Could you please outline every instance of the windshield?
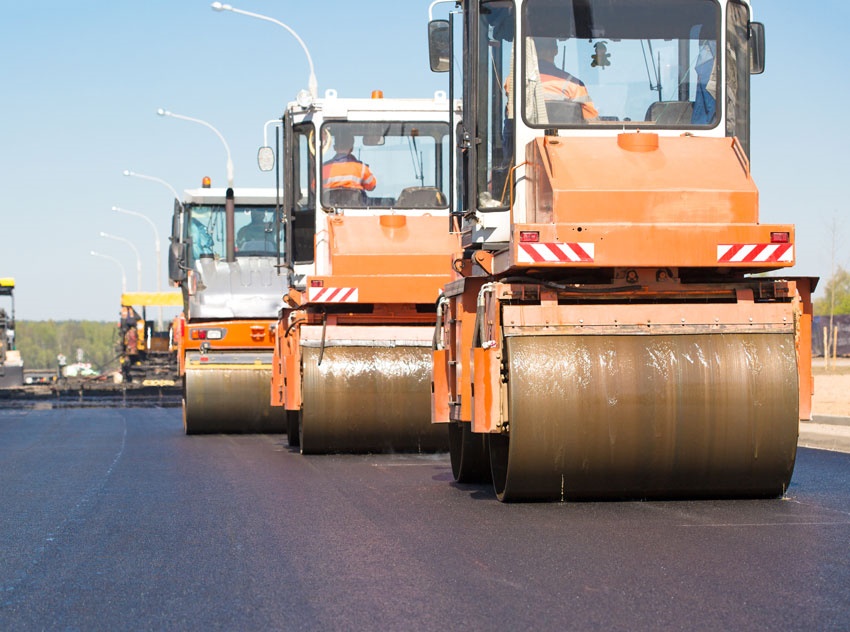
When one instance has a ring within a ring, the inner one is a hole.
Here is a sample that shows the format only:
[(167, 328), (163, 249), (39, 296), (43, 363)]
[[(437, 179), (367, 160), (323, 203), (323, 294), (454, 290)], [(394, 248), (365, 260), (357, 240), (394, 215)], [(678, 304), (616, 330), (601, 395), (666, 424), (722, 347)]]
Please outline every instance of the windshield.
[(715, 62), (721, 9), (714, 0), (529, 0), (524, 7), (523, 118), (532, 127), (543, 127), (596, 125), (680, 127), (703, 127), (716, 125), (719, 115), (716, 105), (720, 70)]
[[(275, 233), (274, 206), (236, 205), (234, 212), (235, 236), (235, 253), (237, 257), (258, 256), (277, 256), (278, 241)], [(187, 207), (189, 220), (188, 228), (192, 246), (193, 260), (202, 257), (226, 258), (226, 226), (224, 205), (196, 205)], [(281, 255), (283, 251), (283, 243), (281, 238)]]
[(352, 208), (440, 209), (448, 208), (450, 182), (448, 153), (451, 148), (448, 123), (408, 122), (337, 122), (325, 124), (322, 129), (322, 205), (329, 208), (341, 207)]

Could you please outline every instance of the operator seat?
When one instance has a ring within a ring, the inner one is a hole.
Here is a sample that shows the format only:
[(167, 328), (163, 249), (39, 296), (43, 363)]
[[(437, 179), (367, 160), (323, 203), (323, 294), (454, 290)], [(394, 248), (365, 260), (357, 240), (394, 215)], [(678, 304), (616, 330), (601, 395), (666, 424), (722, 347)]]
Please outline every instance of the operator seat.
[(365, 206), (365, 195), (363, 191), (358, 189), (342, 188), (336, 188), (334, 189), (326, 189), (323, 194), (323, 205), (332, 208), (361, 208)]
[(651, 104), (646, 113), (645, 121), (652, 121), (662, 125), (684, 125), (691, 124), (693, 115), (693, 103), (689, 101), (669, 101), (667, 102), (659, 101)]
[(552, 124), (563, 125), (576, 125), (584, 123), (584, 119), (581, 104), (574, 101), (553, 101), (547, 100), (545, 103), (548, 121)]
[(432, 208), (439, 208), (447, 206), (446, 195), (436, 187), (408, 187), (402, 190), (396, 202), (395, 206), (401, 208), (423, 209)]

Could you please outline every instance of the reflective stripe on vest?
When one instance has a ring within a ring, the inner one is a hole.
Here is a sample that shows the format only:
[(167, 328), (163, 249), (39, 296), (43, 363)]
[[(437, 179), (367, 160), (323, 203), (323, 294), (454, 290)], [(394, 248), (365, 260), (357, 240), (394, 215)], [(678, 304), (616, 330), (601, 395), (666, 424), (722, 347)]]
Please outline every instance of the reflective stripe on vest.
[(323, 179), (325, 188), (346, 188), (372, 191), (376, 185), (376, 180), (373, 174), (369, 171), (368, 166), (348, 156), (328, 162), (323, 165)]

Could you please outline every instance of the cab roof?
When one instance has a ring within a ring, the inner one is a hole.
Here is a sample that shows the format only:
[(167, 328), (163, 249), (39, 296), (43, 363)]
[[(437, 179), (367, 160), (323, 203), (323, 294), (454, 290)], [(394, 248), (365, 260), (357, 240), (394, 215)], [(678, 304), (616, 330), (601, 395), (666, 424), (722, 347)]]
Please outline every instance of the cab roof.
[[(294, 116), (321, 111), (324, 119), (345, 119), (351, 121), (398, 120), (407, 121), (419, 118), (425, 120), (449, 120), (449, 102), (446, 93), (439, 91), (431, 98), (339, 98), (334, 90), (327, 90), (324, 98), (316, 99), (308, 107), (302, 107), (296, 102), (288, 103), (288, 110)], [(457, 101), (455, 110), (461, 106)]]
[(169, 292), (129, 292), (121, 294), (121, 305), (134, 307), (137, 306), (183, 306), (182, 292), (178, 291), (171, 291)]
[[(273, 205), (278, 201), (282, 201), (282, 193), (278, 193), (275, 188), (244, 188), (234, 187), (234, 198), (236, 205)], [(222, 187), (214, 188), (201, 188), (184, 190), (183, 204), (195, 204), (224, 205), (227, 189)]]

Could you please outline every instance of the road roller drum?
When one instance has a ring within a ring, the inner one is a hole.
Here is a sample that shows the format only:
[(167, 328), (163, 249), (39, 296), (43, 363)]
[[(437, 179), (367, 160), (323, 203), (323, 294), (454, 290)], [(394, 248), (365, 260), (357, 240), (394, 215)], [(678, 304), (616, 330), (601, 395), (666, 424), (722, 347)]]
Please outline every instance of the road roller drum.
[(449, 448), (452, 471), (454, 479), (459, 483), (491, 483), (491, 475), (489, 455), (489, 444), (487, 434), (473, 434), (469, 423), (452, 422), (448, 424), (449, 430)]
[(448, 449), (448, 438), (445, 427), (430, 424), (430, 349), (426, 347), (356, 346), (332, 346), (327, 348), (304, 347), (302, 359), (303, 375), (303, 409), (300, 426), (300, 445), (302, 453), (309, 454), (343, 452), (430, 452)]
[[(201, 364), (196, 357), (187, 362), (183, 408), (184, 430), (188, 434), (235, 433), (284, 433), (287, 429), (285, 410), (270, 406), (268, 393), (271, 376), (271, 367), (269, 363), (245, 363), (244, 358), (237, 362), (232, 358), (217, 358), (206, 364)], [(240, 354), (227, 354), (234, 357)]]
[(774, 497), (785, 493), (793, 472), (798, 431), (798, 377), (794, 335), (785, 333), (719, 334), (633, 335), (515, 336), (505, 338), (508, 409), (508, 432), (490, 435), (490, 458), (495, 489), (500, 500), (543, 500), (702, 497)]

